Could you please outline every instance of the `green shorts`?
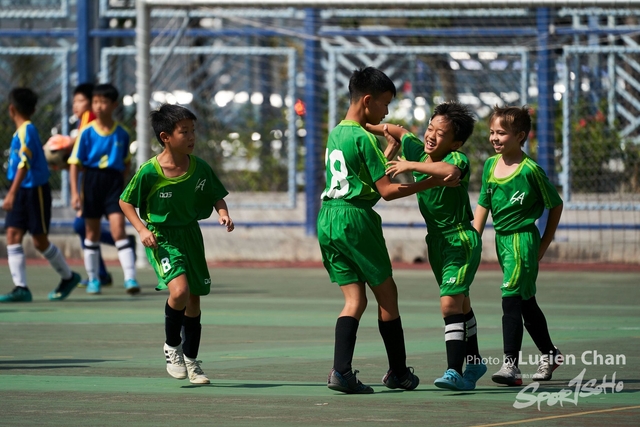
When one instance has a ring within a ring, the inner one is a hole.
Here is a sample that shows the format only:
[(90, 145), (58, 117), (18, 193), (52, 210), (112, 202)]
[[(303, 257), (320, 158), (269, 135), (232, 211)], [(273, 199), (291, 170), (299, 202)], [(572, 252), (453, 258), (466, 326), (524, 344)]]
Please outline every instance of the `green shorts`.
[(185, 227), (155, 227), (149, 223), (148, 227), (156, 237), (158, 245), (157, 249), (146, 248), (147, 257), (157, 276), (159, 283), (155, 290), (162, 290), (167, 289), (167, 284), (179, 276), (185, 274), (189, 285), (189, 290), (191, 294), (200, 296), (210, 294), (211, 280), (205, 256), (204, 244), (200, 228), (197, 222), (193, 224)]
[(372, 286), (376, 286), (382, 283), (392, 275), (392, 268), (382, 231), (380, 216), (370, 206), (360, 207), (342, 200), (323, 201), (317, 220), (318, 239), (321, 251), (323, 263), (332, 281), (340, 286), (358, 282), (365, 282)]
[(476, 230), (472, 228), (470, 224), (467, 226), (460, 224), (451, 230), (443, 233), (429, 233), (425, 238), (428, 248), (429, 261), (440, 289), (440, 296), (451, 296), (460, 294), (469, 295), (469, 289), (473, 281), (481, 260), (482, 242)]
[(538, 256), (541, 238), (539, 231), (535, 225), (533, 225), (523, 230), (511, 233), (496, 233), (495, 238), (497, 257), (503, 272), (502, 297), (510, 297), (519, 296), (525, 301), (536, 295), (536, 282), (538, 274)]

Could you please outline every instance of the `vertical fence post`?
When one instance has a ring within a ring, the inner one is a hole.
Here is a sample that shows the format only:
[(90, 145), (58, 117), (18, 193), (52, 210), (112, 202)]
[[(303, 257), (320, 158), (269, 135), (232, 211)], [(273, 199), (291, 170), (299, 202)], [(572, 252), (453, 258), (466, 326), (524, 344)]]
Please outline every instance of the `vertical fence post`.
[[(136, 3), (136, 60), (136, 93), (138, 96), (136, 107), (136, 139), (137, 143), (136, 160), (136, 168), (149, 159), (150, 151), (149, 124), (148, 119), (150, 111), (150, 45), (150, 12), (145, 0), (138, 0)], [(144, 248), (140, 240), (137, 238), (136, 253), (138, 254), (137, 261), (137, 266), (142, 267), (148, 265), (140, 254), (144, 254)]]
[(305, 192), (306, 200), (305, 231), (308, 236), (316, 235), (316, 222), (320, 204), (319, 197), (318, 185), (320, 150), (320, 130), (321, 116), (320, 104), (322, 100), (318, 95), (321, 89), (320, 75), (323, 75), (320, 57), (320, 44), (316, 37), (320, 17), (319, 10), (314, 8), (306, 8), (304, 24), (308, 37), (305, 41), (304, 50), (304, 67), (305, 81), (306, 127), (305, 146), (306, 150), (305, 161)]
[[(551, 49), (549, 45), (549, 32), (551, 21), (551, 12), (549, 8), (538, 8), (536, 12), (538, 36), (538, 50), (537, 69), (538, 91), (537, 129), (538, 143), (538, 163), (546, 172), (551, 182), (555, 182), (554, 139), (553, 86), (553, 79), (551, 74), (555, 68), (551, 55)], [(538, 222), (539, 229), (544, 230), (547, 222), (548, 212), (545, 212)]]
[(91, 0), (77, 0), (77, 46), (77, 63), (78, 83), (93, 82), (93, 77), (92, 42), (90, 38), (90, 32), (92, 21), (93, 23)]

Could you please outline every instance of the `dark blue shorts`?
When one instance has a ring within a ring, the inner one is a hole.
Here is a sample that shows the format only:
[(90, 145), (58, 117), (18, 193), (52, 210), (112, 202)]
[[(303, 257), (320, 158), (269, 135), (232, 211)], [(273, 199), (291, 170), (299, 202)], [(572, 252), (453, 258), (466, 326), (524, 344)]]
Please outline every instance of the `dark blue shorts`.
[(114, 169), (86, 169), (84, 173), (83, 192), (83, 208), (82, 217), (92, 219), (99, 219), (114, 213), (122, 213), (119, 203), (119, 199), (121, 194), (124, 189), (124, 177), (122, 172)]
[(31, 188), (20, 188), (15, 199), (13, 209), (6, 214), (5, 221), (5, 228), (11, 227), (27, 231), (32, 235), (48, 234), (51, 217), (51, 203), (52, 205), (51, 190), (48, 183), (42, 186)]

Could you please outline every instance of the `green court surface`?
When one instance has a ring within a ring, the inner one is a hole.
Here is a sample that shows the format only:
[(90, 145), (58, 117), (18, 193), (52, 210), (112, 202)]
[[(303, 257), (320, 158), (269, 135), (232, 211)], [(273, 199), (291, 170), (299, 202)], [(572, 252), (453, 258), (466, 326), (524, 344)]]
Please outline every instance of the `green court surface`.
[[(0, 425), (5, 426), (200, 426), (325, 426), (329, 425), (470, 426), (637, 426), (640, 418), (640, 289), (638, 272), (542, 271), (538, 284), (538, 300), (547, 317), (554, 342), (568, 358), (549, 382), (534, 384), (526, 377), (523, 387), (510, 388), (493, 384), (489, 376), (499, 368), (502, 349), (500, 293), (501, 273), (482, 269), (470, 291), (478, 323), (480, 349), (490, 368), (473, 392), (450, 392), (433, 387), (433, 380), (445, 371), (446, 359), (437, 287), (429, 269), (395, 269), (409, 362), (421, 380), (419, 388), (410, 392), (385, 389), (380, 380), (387, 368), (384, 348), (377, 329), (375, 300), (370, 292), (369, 307), (360, 324), (354, 364), (362, 381), (374, 387), (375, 395), (342, 395), (326, 388), (326, 378), (332, 363), (334, 326), (342, 305), (341, 293), (321, 268), (212, 267), (213, 292), (202, 300), (203, 333), (199, 357), (212, 385), (194, 386), (167, 376), (162, 348), (164, 340), (164, 302), (168, 294), (154, 291), (154, 275), (149, 269), (139, 272), (143, 293), (133, 298), (125, 294), (118, 266), (111, 266), (117, 284), (94, 297), (77, 288), (65, 302), (47, 302), (46, 295), (58, 283), (54, 270), (41, 264), (28, 266), (28, 279), (35, 299), (32, 303), (0, 304)], [(521, 368), (525, 377), (535, 373), (536, 348), (525, 333)], [(4, 293), (12, 289), (7, 265), (0, 267)]]

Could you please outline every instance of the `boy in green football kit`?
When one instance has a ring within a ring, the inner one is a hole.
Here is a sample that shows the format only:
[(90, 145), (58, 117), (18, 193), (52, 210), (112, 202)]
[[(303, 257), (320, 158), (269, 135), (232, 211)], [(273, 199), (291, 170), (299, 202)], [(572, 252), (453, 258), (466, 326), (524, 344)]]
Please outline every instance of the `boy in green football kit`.
[[(388, 112), (388, 106), (397, 91), (393, 82), (379, 69), (368, 67), (353, 72), (349, 82), (350, 104), (346, 117), (329, 134), (326, 152), (326, 187), (322, 194), (322, 205), (317, 220), (318, 238), (324, 265), (332, 281), (340, 286), (345, 302), (335, 327), (334, 361), (327, 383), (330, 389), (346, 393), (364, 394), (373, 393), (373, 388), (360, 383), (351, 367), (359, 322), (367, 304), (365, 283), (371, 288), (378, 304), (378, 326), (385, 345), (389, 363), (389, 369), (382, 380), (387, 388), (414, 390), (420, 381), (407, 366), (403, 330), (399, 314), (397, 288), (392, 276), (392, 269), (381, 227), (381, 217), (372, 209), (381, 196), (387, 201), (406, 196), (436, 185), (445, 185), (443, 180), (432, 179), (412, 184), (393, 184), (385, 173), (387, 160), (376, 137), (364, 129), (365, 124), (378, 124)], [(386, 150), (390, 157), (394, 149), (393, 145)]]
[[(471, 224), (473, 217), (468, 194), (469, 172), (469, 160), (464, 153), (457, 151), (466, 141), (473, 131), (475, 121), (470, 109), (456, 102), (446, 102), (436, 106), (424, 136), (424, 142), (402, 127), (390, 124), (369, 128), (375, 133), (381, 134), (384, 126), (391, 136), (401, 142), (404, 159), (389, 162), (387, 173), (393, 176), (411, 170), (417, 183), (431, 177), (442, 178), (448, 176), (460, 178), (460, 185), (453, 187), (436, 187), (417, 193), (419, 209), (426, 222), (428, 232), (426, 239), (430, 264), (440, 289), (440, 303), (445, 326), (445, 338), (448, 367), (443, 376), (433, 382), (437, 387), (453, 390), (473, 390), (478, 379), (485, 374), (487, 369), (479, 353), (477, 338), (477, 327), (469, 296), (469, 289), (480, 263), (482, 247), (480, 237)], [(466, 360), (466, 370), (461, 371)]]
[[(140, 239), (146, 249), (147, 258), (154, 269), (159, 283), (157, 290), (169, 289), (169, 297), (165, 305), (165, 328), (166, 340), (164, 348), (168, 374), (177, 379), (189, 378), (192, 384), (209, 384), (209, 380), (204, 373), (197, 358), (201, 335), (201, 320), (200, 297), (209, 294), (211, 281), (206, 259), (203, 239), (198, 221), (211, 217), (214, 207), (219, 216), (219, 221), (230, 233), (234, 228), (224, 198), (228, 193), (211, 168), (204, 160), (192, 155), (195, 143), (195, 115), (185, 108), (175, 105), (164, 105), (151, 114), (151, 123), (158, 140), (163, 147), (162, 153), (143, 164), (122, 193), (120, 203), (122, 211), (140, 235)], [(184, 337), (180, 333), (184, 327)], [(140, 215), (135, 211), (139, 207)]]
[[(503, 272), (502, 294), (504, 363), (501, 369), (491, 377), (494, 382), (513, 386), (522, 384), (522, 377), (518, 365), (523, 335), (523, 323), (535, 344), (542, 353), (537, 371), (531, 378), (535, 381), (550, 380), (553, 372), (562, 361), (562, 354), (552, 343), (545, 317), (535, 299), (539, 260), (543, 257), (553, 238), (561, 217), (563, 201), (541, 167), (522, 151), (522, 147), (528, 136), (531, 126), (531, 120), (527, 108), (509, 107), (500, 108), (496, 106), (490, 120), (490, 140), (497, 154), (486, 161), (484, 166), (481, 190), (475, 214), (474, 226), (481, 235), (490, 211), (492, 215), (497, 255)], [(547, 224), (542, 237), (534, 222), (543, 214), (545, 208), (549, 209)]]

